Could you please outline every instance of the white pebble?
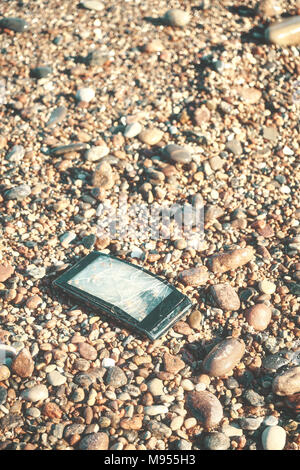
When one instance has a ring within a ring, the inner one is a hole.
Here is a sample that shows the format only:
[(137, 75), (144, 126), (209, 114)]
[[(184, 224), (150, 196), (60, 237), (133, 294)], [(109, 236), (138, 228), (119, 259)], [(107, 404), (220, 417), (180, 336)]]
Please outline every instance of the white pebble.
[(89, 88), (85, 87), (87, 88), (82, 88), (77, 91), (76, 95), (76, 99), (79, 101), (88, 103), (89, 102), (94, 99), (95, 95), (95, 91), (93, 89)]
[(269, 426), (263, 431), (262, 436), (262, 443), (264, 450), (281, 450), (285, 447), (286, 439), (286, 432), (282, 427), (275, 425), (277, 426)]
[(116, 366), (115, 365), (115, 360), (111, 358), (104, 358), (102, 361), (102, 367), (107, 368)]
[(124, 133), (124, 136), (127, 138), (132, 138), (138, 135), (142, 131), (142, 127), (140, 123), (136, 122), (135, 122), (126, 126)]

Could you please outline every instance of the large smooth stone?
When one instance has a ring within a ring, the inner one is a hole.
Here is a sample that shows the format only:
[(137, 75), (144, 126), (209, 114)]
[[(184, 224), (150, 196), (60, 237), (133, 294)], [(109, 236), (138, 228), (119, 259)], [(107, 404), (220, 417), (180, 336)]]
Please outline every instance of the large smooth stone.
[(265, 35), (267, 40), (275, 44), (282, 46), (290, 46), (294, 45), (295, 46), (300, 44), (300, 16), (296, 16), (284, 20), (284, 21), (272, 25), (266, 30)]
[(222, 341), (213, 348), (208, 354), (205, 358), (203, 362), (203, 368), (209, 375), (214, 376), (218, 376), (222, 377), (232, 370), (240, 361), (244, 354), (245, 350), (245, 345), (242, 339), (235, 338), (229, 337)]
[(218, 425), (223, 417), (223, 409), (221, 404), (217, 397), (210, 392), (206, 391), (193, 391), (188, 394), (187, 401), (187, 406), (193, 414), (195, 418), (199, 420), (205, 427), (210, 428)]
[(282, 427), (278, 426), (269, 426), (263, 431), (262, 436), (262, 443), (264, 450), (281, 450), (285, 447), (286, 439), (286, 432)]
[(278, 395), (283, 396), (287, 396), (295, 394), (300, 392), (300, 365), (289, 369), (275, 377), (272, 386), (273, 392)]
[(271, 308), (262, 303), (260, 303), (251, 307), (247, 310), (245, 315), (246, 319), (250, 326), (252, 326), (255, 330), (260, 331), (261, 331), (265, 330), (268, 326), (271, 320), (272, 315), (272, 311)]
[(243, 248), (239, 248), (226, 252), (215, 255), (210, 258), (209, 263), (212, 272), (217, 273), (223, 273), (230, 270), (234, 270), (241, 266), (247, 264), (254, 256), (254, 249), (250, 246)]

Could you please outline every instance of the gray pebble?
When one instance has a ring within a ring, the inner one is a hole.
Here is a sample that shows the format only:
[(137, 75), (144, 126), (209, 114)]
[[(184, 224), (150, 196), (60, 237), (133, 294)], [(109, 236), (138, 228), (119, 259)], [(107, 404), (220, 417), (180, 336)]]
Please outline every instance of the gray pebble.
[(6, 156), (6, 159), (14, 163), (19, 163), (23, 158), (25, 154), (25, 150), (23, 146), (21, 145), (15, 145)]
[(224, 434), (220, 432), (211, 432), (204, 437), (203, 442), (204, 447), (208, 450), (227, 450), (230, 446), (230, 441), (229, 437)]
[(116, 366), (108, 369), (106, 374), (105, 377), (105, 383), (106, 385), (110, 385), (116, 388), (122, 387), (123, 386), (127, 384), (127, 378), (124, 372), (120, 367)]
[(260, 395), (252, 389), (249, 389), (245, 391), (243, 395), (244, 397), (250, 405), (255, 406), (263, 406), (265, 402), (264, 399), (264, 397)]
[(72, 143), (74, 144), (70, 144), (56, 147), (50, 150), (51, 155), (56, 155), (54, 156), (63, 155), (67, 153), (76, 152), (77, 152), (88, 149), (88, 145), (85, 143)]
[(31, 193), (31, 188), (30, 186), (26, 184), (22, 184), (6, 191), (5, 195), (5, 199), (8, 200), (16, 200), (20, 201), (24, 199), (30, 195)]
[(46, 78), (47, 77), (53, 73), (53, 71), (51, 67), (49, 66), (39, 66), (33, 69), (32, 69), (30, 73), (31, 77), (38, 79)]
[(2, 18), (0, 21), (0, 28), (3, 29), (7, 29), (16, 32), (23, 32), (28, 29), (28, 25), (26, 21), (20, 18), (6, 17), (8, 18)]
[(6, 402), (7, 396), (7, 389), (4, 387), (0, 386), (0, 405), (4, 404)]
[(263, 420), (263, 418), (259, 417), (243, 417), (239, 419), (239, 424), (242, 429), (249, 430), (255, 430), (259, 428)]
[(175, 144), (168, 144), (164, 149), (164, 153), (172, 162), (185, 164), (191, 162), (192, 158), (192, 157), (189, 151), (185, 148)]
[(46, 127), (51, 127), (56, 124), (62, 121), (65, 117), (67, 113), (67, 108), (64, 106), (60, 106), (55, 109), (52, 112), (46, 124)]
[(243, 151), (242, 145), (241, 144), (239, 140), (234, 139), (232, 140), (227, 142), (226, 147), (226, 149), (233, 153), (235, 155), (241, 155)]

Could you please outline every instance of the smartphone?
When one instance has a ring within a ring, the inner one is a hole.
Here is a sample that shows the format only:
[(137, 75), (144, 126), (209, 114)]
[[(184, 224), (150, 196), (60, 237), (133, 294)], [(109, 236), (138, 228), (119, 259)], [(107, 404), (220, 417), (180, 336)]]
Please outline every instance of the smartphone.
[(94, 251), (85, 257), (54, 281), (53, 285), (58, 287), (68, 294), (96, 309), (99, 313), (103, 313), (122, 323), (127, 327), (147, 336), (153, 341), (164, 334), (184, 315), (191, 309), (192, 304), (188, 297), (183, 294), (168, 282), (143, 268), (109, 255)]

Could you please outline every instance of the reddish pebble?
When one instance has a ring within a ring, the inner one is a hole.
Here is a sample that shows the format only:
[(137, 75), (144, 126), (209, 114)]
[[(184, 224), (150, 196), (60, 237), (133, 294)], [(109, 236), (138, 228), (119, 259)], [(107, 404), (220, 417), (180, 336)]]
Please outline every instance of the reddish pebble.
[(265, 330), (268, 326), (271, 320), (272, 315), (272, 311), (271, 308), (262, 303), (260, 303), (251, 307), (247, 310), (245, 315), (246, 319), (250, 326), (252, 326), (255, 330), (260, 331), (261, 331)]
[(42, 299), (38, 295), (34, 295), (28, 299), (26, 303), (26, 307), (30, 309), (35, 309), (42, 303)]
[(185, 363), (178, 357), (172, 355), (166, 352), (163, 359), (165, 371), (174, 374), (178, 373), (181, 370), (185, 367)]
[(219, 376), (221, 377), (227, 374), (239, 363), (245, 352), (245, 345), (242, 339), (235, 338), (229, 337), (217, 344), (209, 353), (205, 358), (203, 362), (203, 367), (205, 371), (211, 376)]
[(14, 273), (14, 269), (11, 265), (7, 264), (1, 264), (0, 267), (0, 282), (4, 282)]
[(55, 418), (59, 418), (59, 420), (62, 416), (62, 412), (58, 405), (56, 403), (50, 402), (44, 405), (43, 414), (52, 419)]
[(212, 256), (209, 261), (210, 266), (211, 270), (215, 273), (223, 273), (227, 271), (237, 269), (237, 268), (246, 264), (254, 257), (254, 249), (250, 246), (243, 248), (239, 248), (223, 253)]
[(31, 356), (30, 352), (27, 348), (23, 348), (18, 354), (15, 358), (12, 364), (12, 369), (19, 377), (26, 378), (31, 376), (34, 370), (34, 362)]
[(81, 357), (88, 360), (95, 360), (97, 357), (97, 351), (93, 346), (88, 344), (89, 343), (79, 343), (78, 345), (78, 349)]

